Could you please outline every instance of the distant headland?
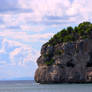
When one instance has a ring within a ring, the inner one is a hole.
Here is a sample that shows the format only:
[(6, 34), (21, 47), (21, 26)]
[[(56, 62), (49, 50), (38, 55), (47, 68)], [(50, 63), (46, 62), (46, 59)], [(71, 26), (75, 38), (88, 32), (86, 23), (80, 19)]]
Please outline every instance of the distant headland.
[(66, 28), (62, 30), (56, 34), (46, 43), (42, 46), (41, 52), (41, 56), (37, 59), (38, 68), (35, 73), (35, 81), (38, 83), (72, 83), (87, 83), (92, 82), (92, 23), (88, 22), (85, 22), (81, 23), (77, 26), (73, 28), (71, 26)]

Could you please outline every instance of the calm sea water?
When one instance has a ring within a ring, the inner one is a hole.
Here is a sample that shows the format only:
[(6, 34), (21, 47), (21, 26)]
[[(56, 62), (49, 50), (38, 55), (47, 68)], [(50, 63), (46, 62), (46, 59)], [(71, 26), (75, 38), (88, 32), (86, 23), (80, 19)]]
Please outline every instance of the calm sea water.
[(50, 84), (38, 84), (32, 81), (6, 81), (8, 82), (4, 81), (1, 81), (0, 84), (0, 92), (92, 92), (92, 84), (52, 84), (54, 85)]

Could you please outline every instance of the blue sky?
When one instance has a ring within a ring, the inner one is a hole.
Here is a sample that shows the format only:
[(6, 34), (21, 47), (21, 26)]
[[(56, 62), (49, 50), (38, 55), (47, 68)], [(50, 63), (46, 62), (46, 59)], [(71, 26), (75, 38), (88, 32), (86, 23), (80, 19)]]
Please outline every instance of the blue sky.
[(92, 0), (0, 0), (0, 80), (28, 79), (33, 79), (35, 71), (37, 68), (36, 60), (40, 55), (40, 51), (42, 44), (43, 44), (49, 40), (52, 36), (63, 28), (64, 28), (71, 25), (72, 26), (74, 26), (84, 21), (88, 21), (92, 22)]

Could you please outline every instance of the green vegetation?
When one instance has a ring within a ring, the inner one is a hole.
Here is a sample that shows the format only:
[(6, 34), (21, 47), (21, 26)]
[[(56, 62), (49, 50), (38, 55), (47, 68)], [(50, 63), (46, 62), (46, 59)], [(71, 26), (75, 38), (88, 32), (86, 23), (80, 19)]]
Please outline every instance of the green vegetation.
[(43, 56), (48, 59), (45, 61), (45, 64), (49, 66), (50, 64), (51, 66), (54, 61), (52, 57), (53, 57), (53, 54), (48, 53), (43, 55)]
[(69, 27), (66, 28), (68, 29), (64, 29), (59, 32), (52, 37), (49, 41), (48, 44), (53, 45), (55, 45), (59, 43), (66, 42), (72, 42), (77, 40), (84, 39), (88, 38), (92, 36), (92, 24), (89, 22), (82, 22), (84, 23), (80, 23), (77, 27), (72, 28), (71, 26)]
[(49, 60), (51, 61), (46, 61), (45, 64), (48, 65), (48, 66), (53, 64), (54, 60), (52, 59)]
[[(68, 42), (73, 42), (79, 40), (88, 38), (92, 38), (92, 24), (89, 22), (85, 22), (81, 23), (77, 26), (73, 28), (71, 26), (66, 28), (67, 29), (64, 29), (59, 32), (52, 37), (45, 45), (49, 46), (53, 46), (59, 44), (59, 43)], [(44, 63), (47, 64), (49, 66), (50, 64), (51, 66), (53, 62), (54, 64), (53, 55), (54, 54), (48, 53), (43, 55), (45, 56), (43, 57), (47, 58), (47, 61)], [(60, 55), (65, 52), (63, 50), (59, 51), (61, 50), (57, 50), (53, 53), (57, 55)], [(75, 65), (70, 62), (68, 62), (67, 65), (69, 67), (75, 67), (73, 66)], [(88, 66), (90, 66), (90, 63), (92, 65), (92, 61), (91, 63), (89, 61), (87, 65)], [(79, 52), (79, 50), (76, 50), (76, 52)]]

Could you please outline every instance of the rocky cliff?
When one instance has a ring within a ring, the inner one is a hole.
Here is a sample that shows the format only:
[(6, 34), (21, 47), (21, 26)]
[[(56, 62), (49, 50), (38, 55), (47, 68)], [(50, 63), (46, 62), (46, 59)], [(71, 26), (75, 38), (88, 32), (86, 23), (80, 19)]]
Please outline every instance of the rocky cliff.
[(92, 39), (90, 36), (89, 38), (81, 39), (75, 40), (77, 41), (62, 42), (52, 45), (49, 43), (47, 45), (47, 43), (43, 45), (41, 51), (41, 55), (38, 59), (37, 61), (38, 67), (38, 68), (35, 73), (35, 81), (39, 83), (85, 83), (92, 82)]

